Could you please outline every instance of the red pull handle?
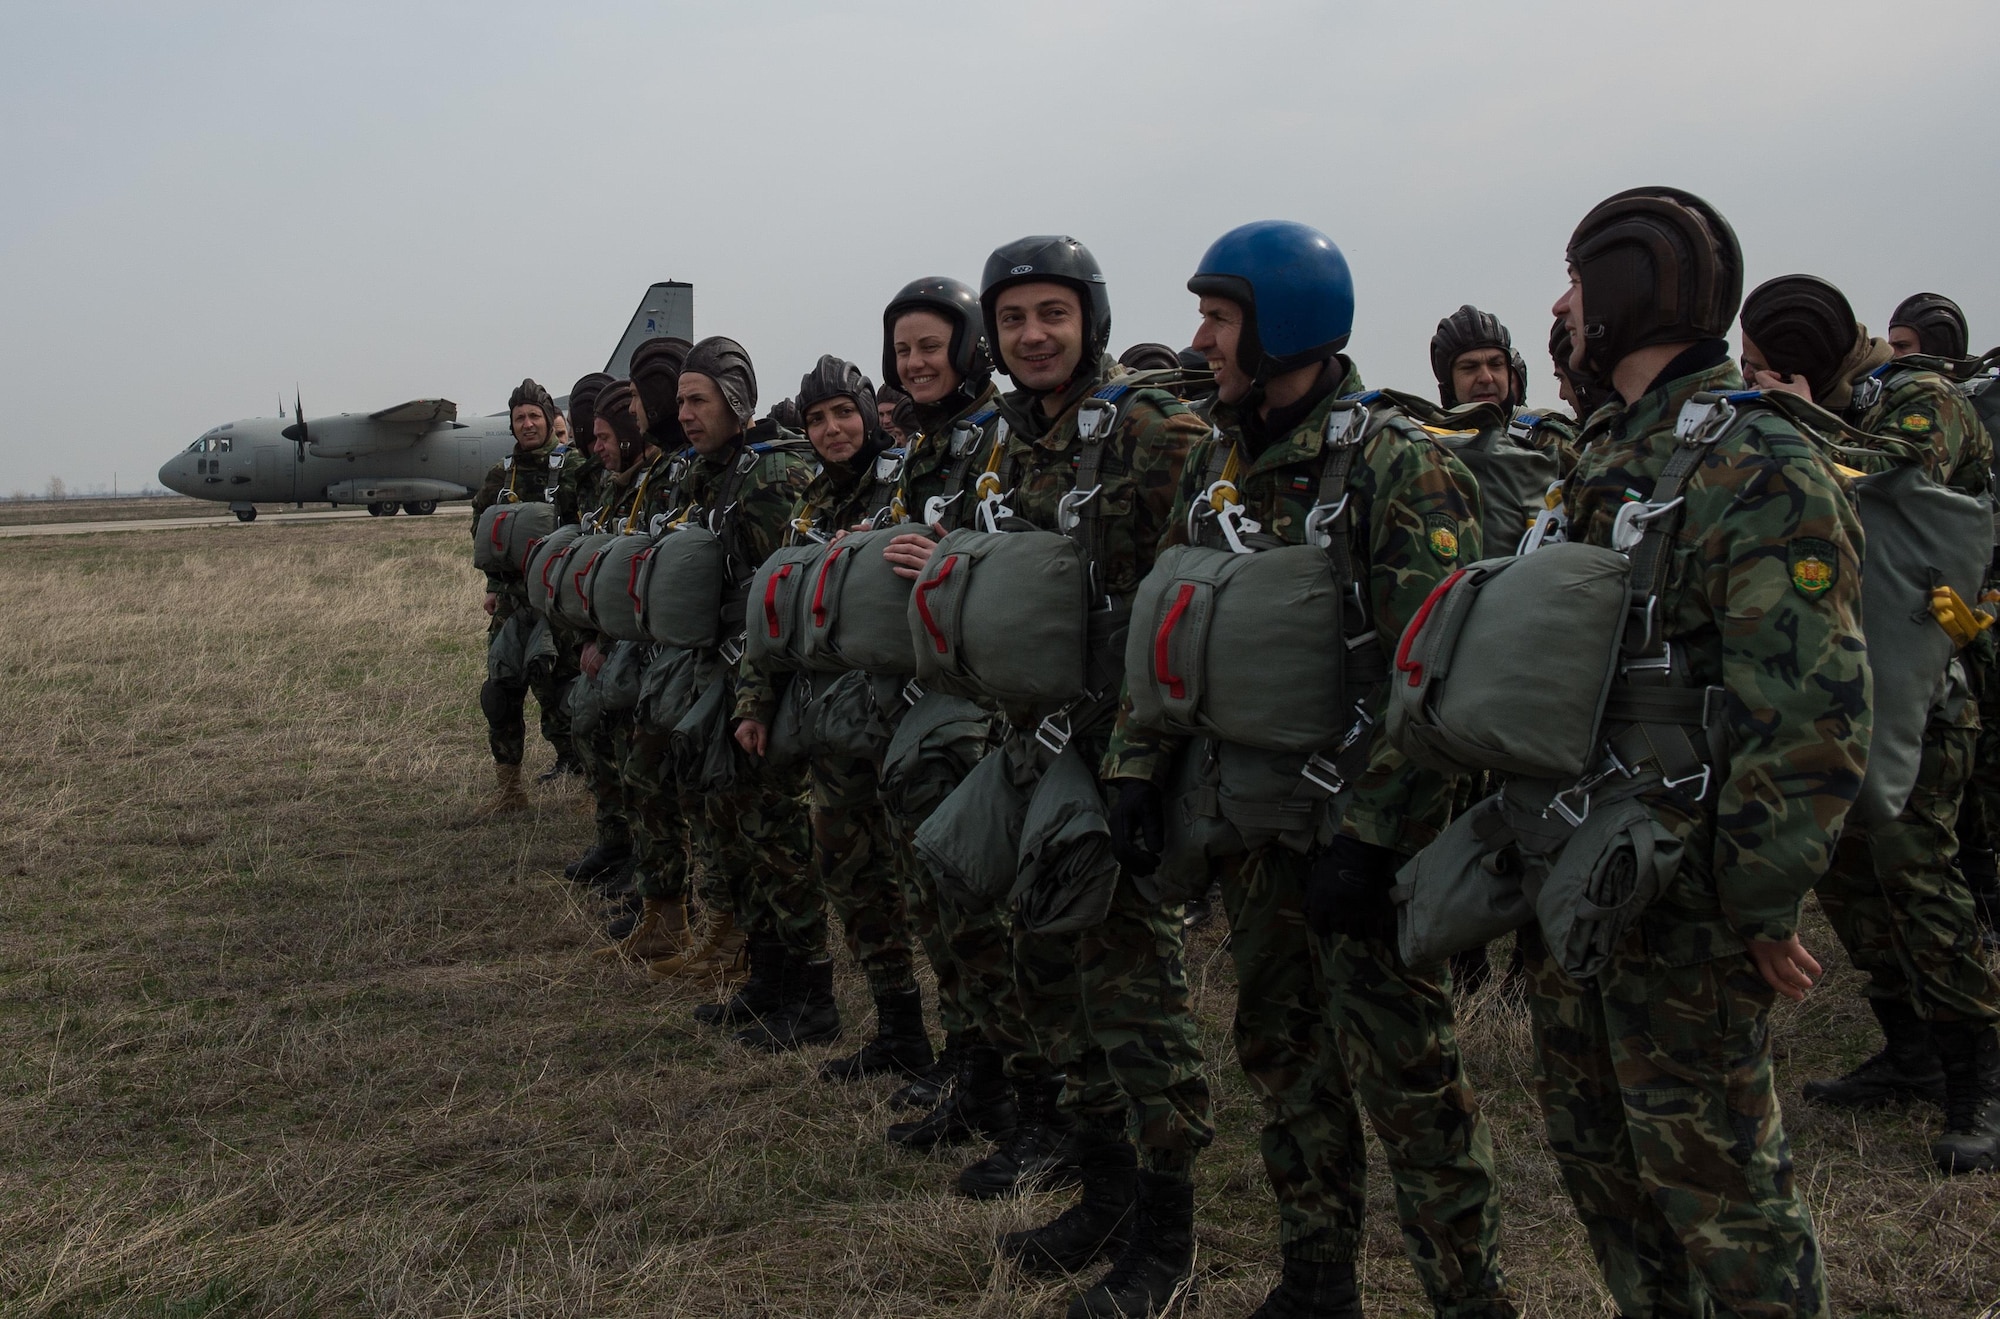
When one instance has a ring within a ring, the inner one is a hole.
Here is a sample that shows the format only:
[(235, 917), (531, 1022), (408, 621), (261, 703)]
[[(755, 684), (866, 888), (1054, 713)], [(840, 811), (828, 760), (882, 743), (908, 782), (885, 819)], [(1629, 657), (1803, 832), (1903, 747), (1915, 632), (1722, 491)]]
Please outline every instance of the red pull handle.
[(824, 601), (827, 577), (831, 568), (840, 556), (849, 547), (839, 546), (833, 549), (823, 562), (817, 577), (812, 606), (813, 619), (815, 628), (823, 629), (826, 625), (826, 616)]
[(540, 582), (547, 594), (554, 595), (557, 589), (549, 583), (549, 572), (558, 562), (567, 558), (568, 554), (567, 549), (553, 553), (545, 562), (540, 574)]
[(781, 636), (781, 627), (776, 605), (776, 596), (781, 582), (790, 576), (794, 566), (791, 562), (780, 566), (768, 581), (764, 601), (769, 636), (774, 640)]
[(632, 564), (628, 574), (628, 581), (626, 587), (627, 595), (633, 606), (635, 618), (643, 618), (644, 610), (644, 602), (636, 590), (636, 580), (642, 567), (650, 558), (654, 552), (654, 547), (649, 548), (633, 556)]
[(494, 519), (489, 535), (490, 543), (496, 551), (502, 548), (502, 531), (506, 520), (513, 515), (511, 510), (503, 510)]
[(1174, 601), (1160, 627), (1155, 638), (1155, 660), (1156, 680), (1166, 686), (1171, 698), (1177, 700), (1185, 699), (1186, 687), (1184, 678), (1173, 673), (1170, 668), (1169, 651), (1171, 637), (1191, 603), (1196, 589), (1192, 583), (1183, 583), (1179, 588)]
[(1464, 574), (1466, 570), (1459, 569), (1440, 582), (1425, 599), (1413, 617), (1399, 644), (1395, 660), (1397, 671), (1410, 674), (1409, 685), (1415, 687), (1422, 685), (1423, 666), (1410, 660), (1409, 653), (1415, 639), (1432, 611), (1441, 599)]
[(936, 622), (929, 608), (927, 597), (930, 592), (944, 583), (954, 569), (959, 559), (957, 554), (948, 557), (935, 576), (920, 583), (915, 590), (914, 597), (921, 622), (931, 637), (939, 654), (946, 654), (949, 650), (948, 640)]
[(594, 553), (581, 569), (572, 576), (573, 588), (578, 595), (586, 616), (594, 618), (594, 611), (591, 607), (591, 601), (583, 586), (584, 579), (591, 571), (603, 554), (602, 550)]

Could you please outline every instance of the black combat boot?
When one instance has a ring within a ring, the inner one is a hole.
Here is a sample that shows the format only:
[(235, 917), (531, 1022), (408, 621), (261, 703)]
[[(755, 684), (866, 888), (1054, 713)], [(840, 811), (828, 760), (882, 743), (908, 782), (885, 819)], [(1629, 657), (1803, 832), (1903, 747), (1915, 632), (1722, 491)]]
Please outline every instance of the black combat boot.
[(1136, 1226), (1109, 1273), (1095, 1286), (1071, 1302), (1067, 1319), (1143, 1319), (1164, 1313), (1170, 1305), (1192, 1294), (1194, 1186), (1184, 1173), (1139, 1171)]
[(891, 1108), (903, 1111), (928, 1112), (944, 1099), (968, 1049), (982, 1042), (982, 1035), (976, 1028), (947, 1034), (944, 1048), (936, 1056), (932, 1064), (916, 1077), (890, 1095), (888, 1103)]
[(924, 1025), (920, 990), (913, 988), (876, 995), (875, 1001), (877, 1028), (875, 1036), (854, 1053), (824, 1062), (817, 1073), (822, 1081), (852, 1081), (882, 1075), (919, 1078), (934, 1064), (934, 1056)]
[(588, 884), (614, 873), (622, 867), (632, 858), (633, 850), (629, 836), (621, 840), (615, 839), (607, 841), (601, 837), (578, 859), (564, 867), (564, 876), (573, 882)]
[(1945, 1098), (1945, 1075), (1940, 1065), (1930, 1026), (1904, 1001), (1870, 997), (1868, 1001), (1882, 1029), (1885, 1041), (1883, 1049), (1843, 1076), (1805, 1082), (1801, 1094), (1807, 1102), (1863, 1111), (1915, 1098), (1942, 1105)]
[(1947, 1175), (2000, 1170), (2000, 1032), (1992, 1024), (1960, 1021), (1932, 1023), (1932, 1034), (1945, 1077), (1945, 1133), (1930, 1146), (1933, 1160)]
[(566, 744), (557, 744), (557, 760), (550, 769), (537, 776), (537, 783), (548, 784), (556, 782), (568, 776), (582, 776), (582, 766), (575, 756), (573, 751)]
[(1038, 1228), (1005, 1234), (1000, 1239), (1000, 1248), (1026, 1273), (1045, 1276), (1072, 1274), (1090, 1266), (1097, 1259), (1120, 1255), (1131, 1238), (1137, 1217), (1136, 1154), (1118, 1126), (1082, 1124), (1074, 1132), (1082, 1191), (1081, 1199), (1049, 1223)]
[(693, 1014), (698, 1023), (710, 1026), (743, 1026), (774, 1012), (779, 1006), (783, 970), (788, 958), (783, 943), (774, 935), (751, 935), (747, 945), (750, 968), (749, 979), (724, 1003), (703, 1005), (695, 1008)]
[(1962, 838), (1957, 863), (1959, 871), (1973, 900), (1983, 945), (1990, 951), (2000, 948), (2000, 864), (1996, 864), (1996, 854), (1990, 840)]
[(1059, 1110), (1058, 1101), (1065, 1081), (1061, 1073), (1050, 1077), (1023, 1078), (1015, 1083), (1016, 1125), (1012, 1134), (985, 1157), (962, 1169), (957, 1180), (958, 1193), (974, 1199), (998, 1198), (1030, 1190), (1075, 1183), (1079, 1176), (1077, 1143), (1071, 1139), (1077, 1124)]
[(795, 1051), (807, 1045), (838, 1040), (843, 1029), (833, 990), (833, 967), (830, 957), (808, 962), (795, 954), (786, 953), (781, 971), (778, 1007), (733, 1037), (736, 1044), (775, 1053)]
[(1354, 1261), (1350, 1259), (1336, 1262), (1307, 1259), (1286, 1252), (1283, 1258), (1281, 1280), (1249, 1319), (1363, 1319)]
[(615, 945), (625, 939), (638, 925), (643, 915), (644, 902), (635, 891), (614, 899), (607, 907), (605, 913), (605, 935)]
[(926, 1150), (965, 1143), (977, 1136), (996, 1141), (1003, 1139), (1015, 1128), (1016, 1116), (1012, 1095), (1004, 1077), (999, 1050), (983, 1043), (969, 1047), (948, 1093), (931, 1112), (917, 1120), (892, 1124), (887, 1131), (888, 1142), (912, 1150)]

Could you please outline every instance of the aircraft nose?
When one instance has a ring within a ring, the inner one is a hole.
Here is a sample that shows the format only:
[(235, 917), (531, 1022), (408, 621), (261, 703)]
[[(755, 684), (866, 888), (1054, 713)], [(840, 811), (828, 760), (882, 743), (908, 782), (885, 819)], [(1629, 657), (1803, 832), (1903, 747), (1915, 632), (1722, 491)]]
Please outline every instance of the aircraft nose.
[(163, 465), (158, 474), (160, 484), (166, 488), (184, 495), (193, 494), (188, 487), (189, 483), (182, 459), (176, 458)]

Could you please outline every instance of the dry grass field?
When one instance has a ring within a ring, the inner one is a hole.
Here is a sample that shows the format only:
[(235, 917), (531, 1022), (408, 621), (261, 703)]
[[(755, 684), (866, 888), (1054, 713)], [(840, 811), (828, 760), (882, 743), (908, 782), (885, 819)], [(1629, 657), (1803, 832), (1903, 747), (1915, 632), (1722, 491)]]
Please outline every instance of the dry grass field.
[[(227, 541), (210, 530), (0, 542), (9, 605), (0, 643), (0, 892), (0, 1312), (9, 1315), (1059, 1315), (1065, 1288), (1028, 1286), (995, 1263), (992, 1235), (1053, 1213), (1059, 1198), (975, 1205), (944, 1192), (961, 1154), (911, 1158), (884, 1146), (886, 1084), (854, 1089), (817, 1084), (812, 1057), (755, 1058), (691, 1024), (690, 1005), (590, 955), (593, 917), (559, 869), (587, 840), (573, 792), (546, 793), (536, 817), (491, 827), (467, 823), (489, 773), (476, 699), (484, 642), (461, 516), (291, 526)], [(1852, 973), (1834, 950), (1835, 973), (1806, 1006), (1779, 1014), (1788, 1124), (1844, 1315), (1975, 1316), (2000, 1297), (2000, 1179), (1939, 1180), (1924, 1156), (1934, 1112), (1825, 1116), (1794, 1102), (1801, 1079), (1854, 1063), (1871, 1048)], [(1502, 1002), (1480, 1001), (1462, 1027), (1504, 1160), (1507, 1263), (1530, 1315), (1610, 1315), (1538, 1132), (1523, 1022)], [(1227, 1048), (1233, 986), (1220, 930), (1210, 926), (1191, 950), (1222, 1135), (1199, 1169), (1202, 1314), (1243, 1316), (1275, 1279), (1274, 1219), (1253, 1143), (1257, 1115)], [(1371, 1316), (1427, 1313), (1400, 1249), (1385, 1179), (1376, 1171), (1365, 1270)], [(860, 981), (843, 968), (843, 1007), (862, 1022)]]
[(0, 526), (106, 520), (144, 520), (212, 515), (219, 517), (228, 516), (224, 504), (175, 495), (140, 497), (98, 498), (77, 498), (57, 500), (0, 500)]

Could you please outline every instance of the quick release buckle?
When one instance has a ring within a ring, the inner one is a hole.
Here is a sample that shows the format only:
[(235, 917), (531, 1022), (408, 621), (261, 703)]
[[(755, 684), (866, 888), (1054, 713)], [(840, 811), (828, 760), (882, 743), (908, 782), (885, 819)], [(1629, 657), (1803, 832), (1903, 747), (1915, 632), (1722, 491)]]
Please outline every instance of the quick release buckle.
[(1699, 780), (1699, 786), (1692, 795), (1692, 799), (1697, 802), (1703, 801), (1707, 798), (1712, 778), (1712, 767), (1704, 763), (1698, 773), (1692, 773), (1676, 779), (1663, 779), (1662, 786), (1670, 790), (1678, 790), (1684, 785)]
[(926, 526), (940, 525), (946, 511), (962, 497), (965, 492), (959, 491), (949, 496), (937, 495), (930, 496), (925, 502), (923, 510), (923, 521)]
[(1635, 772), (1621, 760), (1614, 751), (1607, 747), (1604, 762), (1597, 770), (1581, 778), (1569, 788), (1556, 794), (1542, 813), (1545, 818), (1552, 812), (1559, 816), (1573, 828), (1581, 826), (1590, 814), (1594, 789), (1615, 774), (1631, 780)]
[(1677, 439), (1694, 444), (1711, 444), (1718, 440), (1736, 415), (1736, 408), (1728, 399), (1712, 395), (1698, 394), (1685, 402), (1676, 420), (1675, 433)]
[(899, 695), (906, 705), (913, 707), (927, 693), (913, 677), (900, 690)]
[(1329, 796), (1338, 796), (1348, 786), (1345, 778), (1339, 771), (1334, 761), (1326, 757), (1323, 753), (1315, 752), (1307, 760), (1301, 771), (1301, 777)]
[(742, 639), (738, 637), (723, 641), (718, 646), (718, 652), (723, 660), (727, 663), (733, 665), (740, 663), (745, 652)]
[(1077, 412), (1076, 423), (1079, 438), (1087, 443), (1096, 442), (1108, 434), (1110, 424), (1117, 415), (1117, 408), (1109, 401), (1093, 397), (1083, 401)]
[(1073, 490), (1062, 496), (1058, 503), (1055, 517), (1058, 532), (1066, 535), (1080, 525), (1082, 520), (1081, 509), (1100, 493), (1103, 487), (1099, 484), (1086, 491)]
[(1359, 443), (1366, 430), (1371, 415), (1367, 406), (1357, 403), (1340, 402), (1335, 404), (1327, 419), (1324, 442), (1328, 447), (1336, 448), (1349, 447)]
[(1333, 536), (1330, 528), (1345, 512), (1352, 492), (1343, 492), (1341, 499), (1334, 505), (1319, 504), (1312, 507), (1305, 516), (1304, 529), (1308, 542), (1318, 548), (1326, 548), (1332, 544)]
[(1623, 504), (1615, 517), (1611, 533), (1612, 548), (1622, 553), (1628, 553), (1642, 542), (1652, 522), (1684, 504), (1686, 496), (1677, 496), (1664, 503), (1635, 501)]
[(1035, 730), (1034, 740), (1053, 755), (1061, 755), (1073, 736), (1073, 730), (1069, 718), (1071, 706), (1067, 704), (1040, 721)]

